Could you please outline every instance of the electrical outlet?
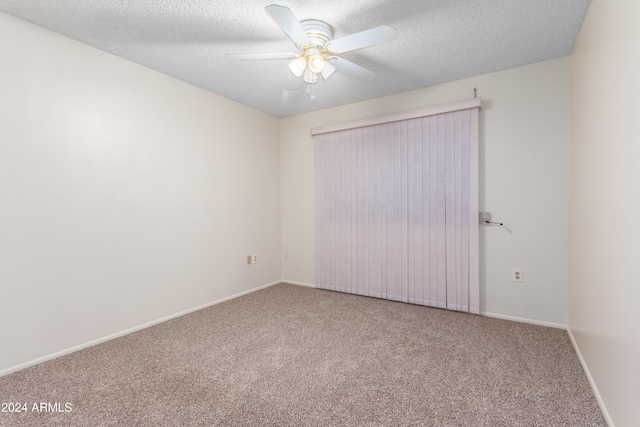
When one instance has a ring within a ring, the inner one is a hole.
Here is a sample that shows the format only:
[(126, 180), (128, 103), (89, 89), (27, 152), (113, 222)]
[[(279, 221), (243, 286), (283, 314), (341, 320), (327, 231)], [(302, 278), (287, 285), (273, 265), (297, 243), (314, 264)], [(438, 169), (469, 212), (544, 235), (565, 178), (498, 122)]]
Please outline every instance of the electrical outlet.
[(247, 257), (247, 265), (251, 265), (252, 263), (252, 256), (250, 255), (248, 256)]
[(286, 251), (284, 254), (284, 260), (287, 261), (288, 261), (288, 254)]
[(521, 268), (513, 268), (512, 273), (512, 281), (515, 282), (522, 283), (523, 281), (523, 272)]
[(256, 254), (252, 254), (251, 256), (252, 260), (252, 264), (257, 264), (258, 262), (258, 255)]

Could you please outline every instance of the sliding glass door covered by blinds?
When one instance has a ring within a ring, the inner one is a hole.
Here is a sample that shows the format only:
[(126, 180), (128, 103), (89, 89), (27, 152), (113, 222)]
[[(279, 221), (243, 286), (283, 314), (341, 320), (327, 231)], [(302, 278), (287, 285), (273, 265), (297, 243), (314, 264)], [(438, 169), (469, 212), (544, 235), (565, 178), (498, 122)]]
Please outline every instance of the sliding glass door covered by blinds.
[(478, 230), (478, 107), (315, 135), (316, 267), (316, 285), (320, 288), (461, 311), (479, 313)]

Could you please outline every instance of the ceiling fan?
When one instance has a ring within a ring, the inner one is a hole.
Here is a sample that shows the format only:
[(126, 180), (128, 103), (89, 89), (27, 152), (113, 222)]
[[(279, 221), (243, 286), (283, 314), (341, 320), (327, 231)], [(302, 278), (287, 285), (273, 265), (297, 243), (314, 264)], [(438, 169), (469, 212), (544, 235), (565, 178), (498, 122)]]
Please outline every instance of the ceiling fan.
[(260, 60), (290, 60), (289, 68), (294, 77), (287, 87), (288, 91), (301, 87), (302, 82), (307, 83), (307, 94), (314, 100), (313, 86), (317, 81), (320, 74), (325, 81), (336, 71), (345, 75), (361, 79), (371, 79), (376, 77), (374, 72), (345, 59), (340, 57), (341, 54), (387, 42), (396, 37), (397, 31), (388, 25), (384, 25), (333, 40), (333, 28), (324, 21), (310, 19), (299, 21), (290, 9), (284, 6), (272, 4), (265, 7), (265, 11), (291, 40), (296, 46), (299, 52), (271, 53), (250, 53), (226, 54), (225, 59), (229, 61)]

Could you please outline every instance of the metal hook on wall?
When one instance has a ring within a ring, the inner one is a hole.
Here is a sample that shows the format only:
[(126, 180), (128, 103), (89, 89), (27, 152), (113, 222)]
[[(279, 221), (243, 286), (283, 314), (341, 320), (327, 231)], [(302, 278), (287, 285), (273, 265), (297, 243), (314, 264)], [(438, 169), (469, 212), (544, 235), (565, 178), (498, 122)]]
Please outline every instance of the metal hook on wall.
[(492, 214), (488, 212), (480, 212), (480, 223), (482, 224), (489, 225), (493, 225), (504, 226), (504, 223), (500, 222), (493, 222), (492, 219)]

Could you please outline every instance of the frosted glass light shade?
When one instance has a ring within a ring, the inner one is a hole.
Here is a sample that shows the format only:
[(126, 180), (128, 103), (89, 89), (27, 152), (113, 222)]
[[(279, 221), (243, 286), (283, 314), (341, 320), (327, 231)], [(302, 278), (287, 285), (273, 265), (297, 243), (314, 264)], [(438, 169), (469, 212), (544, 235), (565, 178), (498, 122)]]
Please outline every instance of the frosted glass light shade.
[(307, 68), (307, 63), (305, 58), (303, 57), (299, 57), (289, 62), (289, 67), (291, 72), (294, 76), (298, 77), (302, 76), (305, 71)]
[(336, 69), (330, 62), (326, 61), (325, 62), (324, 66), (321, 72), (321, 74), (324, 80), (327, 80), (336, 70)]
[(316, 54), (310, 56), (307, 62), (308, 62), (308, 66), (310, 70), (314, 73), (320, 73), (325, 65), (325, 60), (320, 55)]

